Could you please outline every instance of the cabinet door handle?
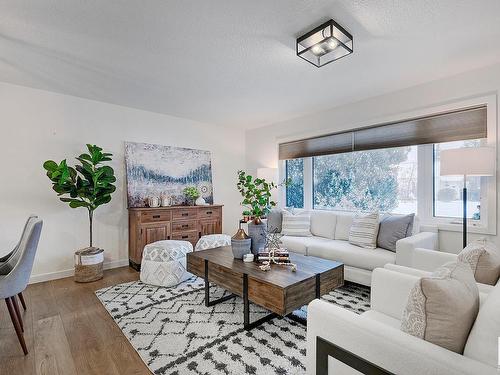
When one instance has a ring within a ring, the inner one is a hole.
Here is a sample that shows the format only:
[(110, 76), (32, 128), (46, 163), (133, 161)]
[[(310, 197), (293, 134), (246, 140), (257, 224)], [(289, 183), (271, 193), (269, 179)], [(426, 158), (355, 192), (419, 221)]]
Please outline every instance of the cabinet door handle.
[(152, 217), (156, 219), (156, 218), (160, 218), (160, 215), (153, 215)]
[(182, 228), (187, 228), (190, 226), (188, 224), (184, 224), (183, 223)]
[(211, 215), (212, 213), (212, 211), (206, 211), (207, 216), (208, 215)]
[(190, 237), (187, 235), (183, 235), (182, 238), (185, 239)]
[(190, 214), (188, 213), (182, 213), (183, 218), (184, 216), (188, 216)]

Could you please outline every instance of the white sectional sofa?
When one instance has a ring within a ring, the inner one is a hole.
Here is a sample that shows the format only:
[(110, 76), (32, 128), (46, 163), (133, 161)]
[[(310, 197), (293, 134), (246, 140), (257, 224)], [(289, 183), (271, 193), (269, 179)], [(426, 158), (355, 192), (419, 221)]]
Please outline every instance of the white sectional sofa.
[(391, 373), (403, 375), (457, 375), (461, 374), (476, 375), (489, 375), (498, 374), (497, 364), (498, 339), (500, 331), (500, 281), (486, 293), (480, 290), (480, 309), (467, 341), (463, 355), (448, 350), (444, 348), (410, 335), (400, 330), (401, 320), (408, 298), (409, 292), (420, 276), (385, 268), (376, 268), (373, 273), (371, 292), (371, 310), (359, 315), (319, 299), (308, 304), (307, 331), (307, 360), (306, 364), (307, 374), (316, 374), (316, 365), (327, 371), (322, 373), (339, 375), (344, 374), (360, 374), (349, 366), (330, 356), (326, 361), (317, 361), (317, 346), (318, 338), (327, 342), (330, 347), (335, 347), (335, 353), (346, 352), (354, 357), (354, 364), (369, 363), (379, 367)]
[(348, 242), (350, 229), (355, 213), (334, 211), (312, 210), (311, 215), (311, 237), (301, 237), (283, 236), (282, 241), (285, 247), (290, 251), (310, 256), (314, 256), (337, 261), (344, 263), (345, 279), (350, 281), (369, 286), (371, 282), (371, 275), (373, 270), (378, 267), (384, 267), (386, 263), (398, 264), (399, 258), (403, 259), (407, 254), (411, 254), (413, 249), (420, 248), (435, 249), (437, 245), (437, 233), (429, 232), (418, 232), (418, 225), (414, 225), (414, 235), (398, 241), (396, 245), (396, 252), (380, 248), (368, 249), (353, 245)]

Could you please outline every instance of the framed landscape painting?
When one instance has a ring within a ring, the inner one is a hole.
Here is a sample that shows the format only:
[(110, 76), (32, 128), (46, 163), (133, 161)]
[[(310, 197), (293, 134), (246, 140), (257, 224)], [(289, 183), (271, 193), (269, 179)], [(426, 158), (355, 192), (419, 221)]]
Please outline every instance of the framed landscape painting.
[(176, 205), (184, 204), (186, 200), (183, 193), (183, 189), (188, 186), (195, 186), (208, 204), (213, 204), (213, 193), (211, 163), (211, 155), (210, 151), (142, 143), (125, 142), (125, 152), (128, 207), (144, 207), (149, 197), (159, 197), (166, 194), (172, 198), (172, 203)]

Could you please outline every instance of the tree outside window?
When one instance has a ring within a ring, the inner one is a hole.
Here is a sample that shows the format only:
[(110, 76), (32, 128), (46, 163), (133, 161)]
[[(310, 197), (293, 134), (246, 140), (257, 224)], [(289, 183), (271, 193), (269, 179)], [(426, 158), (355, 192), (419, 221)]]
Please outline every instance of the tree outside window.
[(314, 208), (321, 209), (328, 209), (395, 212), (416, 212), (417, 166), (416, 147), (393, 148), (354, 152), (316, 157), (313, 158), (314, 198), (313, 196)]
[(286, 207), (304, 208), (304, 159), (301, 158), (299, 159), (286, 160), (286, 179), (290, 181), (286, 189)]

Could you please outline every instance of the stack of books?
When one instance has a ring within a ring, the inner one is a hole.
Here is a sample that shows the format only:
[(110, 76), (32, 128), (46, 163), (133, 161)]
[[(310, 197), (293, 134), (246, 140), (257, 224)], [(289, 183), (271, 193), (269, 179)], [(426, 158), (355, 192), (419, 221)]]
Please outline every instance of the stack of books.
[[(277, 262), (286, 263), (290, 263), (289, 252), (285, 249), (281, 249), (274, 252), (274, 260)], [(257, 262), (261, 263), (265, 262), (270, 261), (270, 256), (269, 252), (266, 250), (257, 254)]]

